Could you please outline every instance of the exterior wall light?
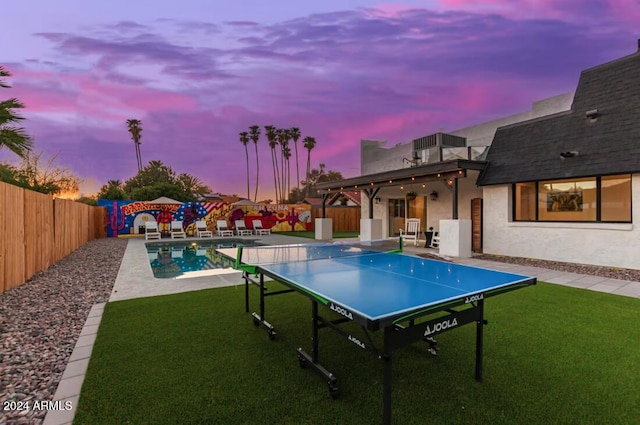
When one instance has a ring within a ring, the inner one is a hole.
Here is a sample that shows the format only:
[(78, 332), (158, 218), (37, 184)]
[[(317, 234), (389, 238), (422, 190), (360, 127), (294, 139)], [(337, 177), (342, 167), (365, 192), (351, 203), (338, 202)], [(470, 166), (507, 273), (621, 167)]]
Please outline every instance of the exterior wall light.
[(430, 198), (432, 201), (436, 201), (438, 198), (438, 192), (434, 190), (430, 194)]

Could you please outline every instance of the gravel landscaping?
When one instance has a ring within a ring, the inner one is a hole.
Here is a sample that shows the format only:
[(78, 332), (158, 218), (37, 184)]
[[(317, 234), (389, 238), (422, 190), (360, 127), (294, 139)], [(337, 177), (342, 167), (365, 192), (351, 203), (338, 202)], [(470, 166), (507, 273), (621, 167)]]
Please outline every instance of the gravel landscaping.
[[(35, 403), (52, 400), (65, 368), (91, 308), (94, 304), (108, 301), (127, 243), (124, 239), (108, 238), (91, 241), (48, 269), (38, 273), (25, 283), (0, 294), (0, 334), (2, 339), (0, 355), (0, 401), (3, 408), (0, 414), (0, 424), (41, 424), (47, 411), (33, 408)], [(30, 409), (16, 410), (12, 409), (28, 405)], [(11, 402), (23, 402), (21, 406), (17, 406)]]
[(474, 258), (493, 261), (516, 264), (574, 273), (603, 277), (608, 278), (640, 282), (640, 270), (597, 266), (551, 261), (517, 257), (500, 256), (496, 255), (483, 254), (481, 255), (474, 255)]

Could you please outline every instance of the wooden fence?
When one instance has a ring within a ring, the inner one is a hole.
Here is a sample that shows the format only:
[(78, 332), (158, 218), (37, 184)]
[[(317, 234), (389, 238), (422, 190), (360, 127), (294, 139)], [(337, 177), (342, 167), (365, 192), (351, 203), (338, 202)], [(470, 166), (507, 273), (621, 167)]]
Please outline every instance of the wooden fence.
[(0, 182), (0, 293), (25, 282), (37, 272), (46, 269), (86, 243), (96, 238), (106, 237), (106, 209), (63, 199), (54, 199), (50, 196)]
[[(360, 231), (361, 208), (358, 206), (333, 206), (329, 207), (326, 207), (326, 218), (332, 218), (332, 228), (333, 232), (343, 232)], [(322, 218), (322, 208), (312, 207), (312, 218)]]

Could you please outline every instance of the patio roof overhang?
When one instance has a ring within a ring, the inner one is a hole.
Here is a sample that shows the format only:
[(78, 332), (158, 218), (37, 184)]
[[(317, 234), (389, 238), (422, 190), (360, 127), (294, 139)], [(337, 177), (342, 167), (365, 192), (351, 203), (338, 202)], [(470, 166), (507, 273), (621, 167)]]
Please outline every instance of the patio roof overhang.
[(318, 183), (317, 188), (319, 193), (335, 193), (336, 191), (353, 190), (363, 190), (368, 196), (371, 192), (369, 190), (378, 188), (404, 185), (411, 183), (451, 179), (465, 177), (467, 170), (476, 170), (480, 171), (484, 169), (487, 163), (486, 161), (457, 159), (448, 161), (426, 164), (412, 167), (366, 175), (339, 180)]
[(446, 181), (453, 191), (452, 218), (458, 219), (458, 179), (466, 178), (468, 170), (482, 171), (486, 167), (487, 161), (457, 159), (427, 164), (412, 167), (372, 174), (340, 180), (317, 183), (318, 193), (322, 194), (323, 201), (322, 206), (322, 218), (326, 217), (325, 203), (327, 199), (331, 194), (348, 190), (359, 190), (368, 197), (369, 205), (369, 218), (373, 220), (373, 199), (381, 188), (406, 185), (413, 183), (422, 183), (441, 180)]

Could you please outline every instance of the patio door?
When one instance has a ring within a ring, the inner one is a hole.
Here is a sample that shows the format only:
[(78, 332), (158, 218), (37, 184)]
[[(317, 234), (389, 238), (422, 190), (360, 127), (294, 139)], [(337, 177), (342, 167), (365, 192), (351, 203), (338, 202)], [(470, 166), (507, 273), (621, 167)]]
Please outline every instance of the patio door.
[(399, 236), (399, 230), (404, 229), (406, 213), (405, 206), (405, 201), (402, 197), (402, 199), (389, 199), (388, 204), (388, 221), (389, 237), (395, 237)]

